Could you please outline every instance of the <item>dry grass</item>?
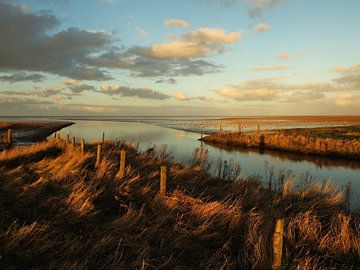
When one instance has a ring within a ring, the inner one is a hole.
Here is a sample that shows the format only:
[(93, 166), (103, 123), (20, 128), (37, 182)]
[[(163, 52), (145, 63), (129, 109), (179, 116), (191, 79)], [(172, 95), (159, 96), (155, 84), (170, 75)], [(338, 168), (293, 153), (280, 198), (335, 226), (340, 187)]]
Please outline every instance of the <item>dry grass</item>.
[(318, 134), (313, 136), (306, 134), (302, 131), (297, 132), (295, 131), (287, 131), (285, 130), (276, 132), (264, 134), (254, 133), (219, 133), (203, 137), (203, 141), (210, 143), (219, 144), (235, 145), (254, 148), (278, 150), (309, 154), (314, 154), (355, 159), (360, 159), (360, 141), (357, 137), (354, 139), (346, 137), (348, 139), (338, 138), (322, 137)]
[[(360, 263), (360, 214), (346, 211), (345, 194), (337, 191), (331, 184), (319, 184), (310, 188), (292, 189), (291, 182), (287, 181), (275, 191), (266, 190), (257, 179), (237, 179), (233, 181), (225, 181), (208, 175), (203, 168), (207, 166), (207, 162), (197, 160), (206, 158), (206, 151), (200, 150), (194, 153), (193, 166), (182, 167), (171, 161), (164, 151), (149, 150), (140, 154), (136, 148), (122, 143), (106, 142), (103, 146), (103, 157), (99, 167), (95, 168), (96, 144), (86, 145), (86, 154), (82, 156), (79, 147), (67, 147), (61, 142), (53, 140), (24, 148), (16, 148), (0, 156), (0, 269), (224, 269), (271, 269), (271, 241), (276, 216), (285, 217), (284, 248), (284, 269), (356, 269)], [(160, 165), (168, 166), (168, 197), (159, 196)], [(127, 158), (125, 177), (119, 177), (119, 149), (125, 149)]]

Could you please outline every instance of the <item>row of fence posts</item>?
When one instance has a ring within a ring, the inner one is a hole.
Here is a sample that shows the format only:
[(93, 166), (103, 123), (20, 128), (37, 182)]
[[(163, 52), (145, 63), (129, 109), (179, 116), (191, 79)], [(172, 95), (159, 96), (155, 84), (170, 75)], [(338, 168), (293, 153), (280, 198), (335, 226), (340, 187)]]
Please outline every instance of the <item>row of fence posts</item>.
[[(242, 125), (240, 122), (238, 125), (238, 133), (242, 133)], [(257, 133), (261, 133), (261, 126), (260, 124), (256, 124), (257, 126), (257, 130), (256, 128)], [(220, 133), (224, 132), (224, 129), (222, 123), (221, 125), (220, 123), (219, 128)]]
[[(284, 225), (284, 218), (280, 218), (275, 220), (275, 227), (272, 240), (273, 259), (272, 266), (273, 269), (280, 269), (282, 262), (283, 245)], [(159, 193), (161, 197), (166, 197), (167, 193), (167, 166), (160, 166), (160, 180)], [(125, 176), (126, 156), (126, 150), (120, 150), (120, 163), (118, 176), (121, 178)], [(104, 145), (105, 139), (105, 133), (103, 133), (103, 137), (102, 144), (97, 144), (97, 151), (95, 167), (98, 168), (101, 162), (102, 145)], [(85, 141), (82, 137), (80, 144), (81, 154), (84, 155), (85, 151)], [(67, 145), (70, 142), (69, 135), (67, 135), (66, 139)], [(60, 139), (60, 134), (55, 134), (55, 139)], [(72, 139), (72, 145), (75, 145), (75, 136)], [(288, 190), (284, 190), (284, 195), (288, 194)], [(241, 130), (241, 123), (239, 127)]]

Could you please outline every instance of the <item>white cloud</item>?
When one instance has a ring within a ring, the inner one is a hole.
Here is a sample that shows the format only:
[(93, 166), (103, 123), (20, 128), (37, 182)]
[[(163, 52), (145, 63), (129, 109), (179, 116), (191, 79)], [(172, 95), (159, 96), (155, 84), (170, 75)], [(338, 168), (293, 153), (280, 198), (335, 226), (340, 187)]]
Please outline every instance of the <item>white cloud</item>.
[(190, 97), (183, 93), (179, 92), (174, 92), (172, 95), (172, 97), (178, 100), (182, 101), (186, 101), (190, 100)]
[(289, 53), (285, 52), (282, 52), (277, 54), (277, 58), (280, 60), (288, 60), (290, 57)]
[(174, 27), (185, 28), (189, 28), (190, 26), (188, 22), (184, 20), (178, 19), (169, 19), (165, 21), (164, 24), (165, 27)]
[(268, 67), (254, 67), (249, 70), (256, 72), (273, 71), (280, 71), (287, 70), (290, 68), (287, 66), (272, 66)]
[(179, 36), (175, 41), (163, 43), (155, 44), (151, 46), (150, 50), (152, 55), (159, 58), (172, 58), (170, 57), (180, 58), (203, 57), (208, 55), (213, 52), (220, 51), (222, 50), (224, 44), (229, 44), (234, 43), (240, 39), (242, 35), (241, 31), (237, 32), (233, 32), (227, 33), (224, 30), (215, 28), (201, 28), (192, 32)]
[(260, 23), (254, 27), (253, 32), (256, 33), (265, 32), (269, 30), (270, 28), (270, 26), (268, 24), (264, 23)]

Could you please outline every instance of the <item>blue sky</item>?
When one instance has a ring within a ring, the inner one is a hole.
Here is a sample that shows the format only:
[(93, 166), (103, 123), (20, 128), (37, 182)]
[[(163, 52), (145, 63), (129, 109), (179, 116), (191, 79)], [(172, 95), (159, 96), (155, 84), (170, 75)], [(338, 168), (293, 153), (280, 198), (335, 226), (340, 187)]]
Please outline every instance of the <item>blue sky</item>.
[(360, 114), (360, 27), (360, 2), (355, 0), (329, 0), (305, 1), (285, 0), (194, 0), (190, 1), (90, 0), (16, 1), (0, 0), (0, 35), (5, 42), (0, 46), (0, 68), (0, 115), (240, 115), (298, 115), (321, 114)]

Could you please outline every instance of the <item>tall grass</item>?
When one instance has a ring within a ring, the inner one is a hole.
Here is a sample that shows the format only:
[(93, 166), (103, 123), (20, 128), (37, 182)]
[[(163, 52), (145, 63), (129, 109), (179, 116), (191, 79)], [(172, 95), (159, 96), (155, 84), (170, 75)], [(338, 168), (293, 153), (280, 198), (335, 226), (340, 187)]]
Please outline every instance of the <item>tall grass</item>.
[(348, 140), (329, 138), (322, 138), (310, 137), (302, 135), (287, 134), (282, 132), (276, 132), (272, 133), (263, 134), (253, 133), (246, 134), (232, 133), (219, 133), (203, 137), (203, 141), (211, 143), (215, 143), (248, 147), (263, 149), (268, 149), (281, 150), (300, 153), (325, 155), (351, 158), (356, 159), (360, 159), (360, 141), (356, 139)]
[[(340, 192), (330, 184), (324, 184), (295, 188), (285, 178), (281, 188), (265, 189), (257, 178), (243, 179), (236, 173), (232, 173), (233, 181), (226, 181), (232, 177), (213, 177), (198, 167), (207, 164), (198, 162), (206, 156), (206, 151), (195, 152), (193, 166), (182, 167), (172, 161), (162, 148), (158, 153), (154, 149), (144, 152), (122, 142), (104, 142), (100, 166), (95, 167), (97, 144), (86, 144), (86, 153), (82, 156), (78, 147), (68, 147), (59, 141), (52, 140), (23, 148), (15, 148), (0, 157), (0, 269), (224, 269), (271, 269), (271, 241), (276, 217), (285, 217), (283, 269), (355, 269), (360, 263), (360, 213), (346, 211), (346, 192)], [(168, 169), (168, 197), (159, 196), (159, 186), (160, 168), (164, 164)], [(118, 177), (119, 149), (126, 150), (126, 168), (124, 177)]]

